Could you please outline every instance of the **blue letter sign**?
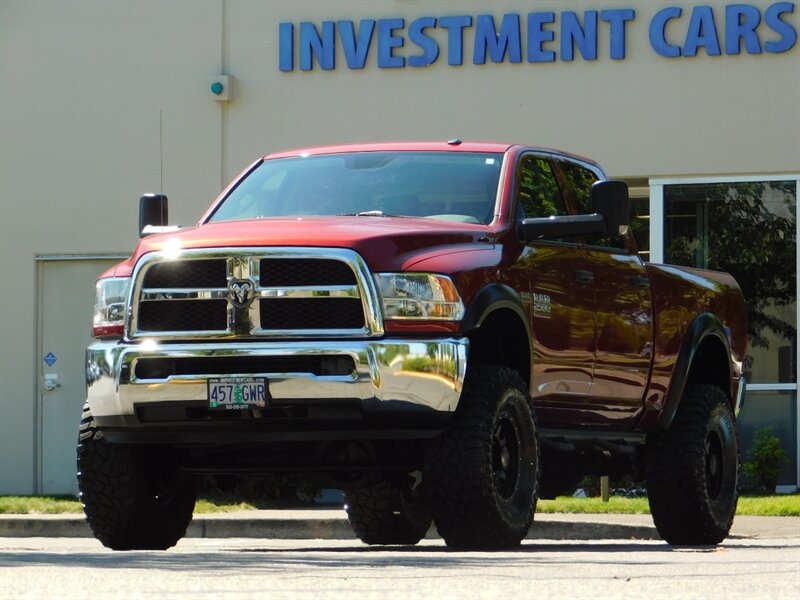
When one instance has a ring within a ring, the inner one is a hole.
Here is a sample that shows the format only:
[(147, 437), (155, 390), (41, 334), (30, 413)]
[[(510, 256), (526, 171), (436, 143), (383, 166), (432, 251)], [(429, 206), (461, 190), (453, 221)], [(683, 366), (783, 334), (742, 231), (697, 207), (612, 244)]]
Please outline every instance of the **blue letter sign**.
[[(446, 52), (448, 66), (463, 66), (465, 50), (473, 65), (508, 63), (535, 63), (610, 60), (626, 59), (628, 31), (636, 25), (637, 12), (631, 7), (598, 10), (518, 13), (469, 15), (423, 16), (412, 18), (390, 18), (291, 23), (281, 22), (278, 29), (278, 66), (281, 72), (313, 71), (315, 61), (322, 70), (335, 70), (336, 58), (350, 70), (360, 70), (372, 65), (382, 69), (433, 67)], [(796, 2), (780, 1), (765, 6), (743, 3), (661, 6), (640, 29), (647, 28), (650, 51), (666, 58), (735, 56), (743, 52), (749, 55), (785, 53), (795, 48), (798, 40)], [(486, 7), (494, 7), (490, 0), (482, 0)]]

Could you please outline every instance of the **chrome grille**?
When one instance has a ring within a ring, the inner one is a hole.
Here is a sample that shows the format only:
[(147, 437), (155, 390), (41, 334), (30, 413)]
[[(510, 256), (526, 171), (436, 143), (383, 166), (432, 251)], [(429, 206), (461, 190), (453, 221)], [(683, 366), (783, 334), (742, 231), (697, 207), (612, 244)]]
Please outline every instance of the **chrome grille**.
[(248, 249), (186, 250), (176, 259), (157, 252), (144, 256), (135, 267), (129, 330), (129, 337), (176, 338), (318, 337), (355, 336), (367, 337), (382, 334), (382, 319), (372, 277), (360, 256), (353, 251), (340, 249)]

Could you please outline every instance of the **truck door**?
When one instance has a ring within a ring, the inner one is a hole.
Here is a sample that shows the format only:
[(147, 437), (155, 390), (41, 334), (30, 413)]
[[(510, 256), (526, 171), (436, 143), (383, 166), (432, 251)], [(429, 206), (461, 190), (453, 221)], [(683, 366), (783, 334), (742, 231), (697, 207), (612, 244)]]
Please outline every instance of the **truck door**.
[[(531, 393), (540, 421), (551, 426), (574, 420), (574, 411), (585, 407), (591, 387), (594, 356), (595, 319), (593, 290), (588, 261), (574, 240), (542, 240), (527, 244), (510, 273), (515, 289), (520, 290), (528, 308), (533, 339), (533, 372)], [(517, 173), (517, 219), (568, 214), (549, 158), (526, 153), (521, 157)]]
[[(595, 349), (593, 379), (589, 395), (595, 411), (591, 420), (617, 427), (626, 425), (638, 415), (642, 408), (652, 360), (652, 306), (649, 279), (632, 239), (619, 235), (593, 235), (580, 239), (579, 251), (589, 265), (587, 269), (593, 274), (595, 305)], [(568, 203), (577, 215), (593, 213), (590, 203), (590, 187), (598, 177), (592, 170), (577, 163), (558, 161), (558, 175)]]

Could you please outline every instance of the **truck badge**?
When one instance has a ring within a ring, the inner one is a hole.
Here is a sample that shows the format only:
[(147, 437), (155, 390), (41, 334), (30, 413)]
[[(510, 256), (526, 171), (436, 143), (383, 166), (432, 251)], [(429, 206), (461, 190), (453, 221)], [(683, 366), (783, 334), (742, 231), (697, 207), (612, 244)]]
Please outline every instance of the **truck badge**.
[(248, 280), (230, 280), (228, 287), (228, 301), (236, 308), (242, 309), (247, 307), (251, 303), (255, 296), (255, 287), (252, 281)]
[(551, 318), (551, 298), (549, 294), (533, 293), (533, 308), (535, 317), (547, 318)]

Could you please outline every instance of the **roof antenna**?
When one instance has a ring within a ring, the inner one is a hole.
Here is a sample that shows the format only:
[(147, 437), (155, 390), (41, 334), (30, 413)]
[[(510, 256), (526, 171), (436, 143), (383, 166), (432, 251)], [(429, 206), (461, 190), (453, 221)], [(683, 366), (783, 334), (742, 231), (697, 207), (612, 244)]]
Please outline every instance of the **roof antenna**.
[(462, 140), (458, 138), (453, 138), (449, 140), (448, 139), (447, 144), (450, 145), (457, 146), (461, 144), (462, 144)]
[(163, 110), (161, 106), (159, 106), (159, 141), (160, 163), (160, 182), (159, 193), (163, 195)]

